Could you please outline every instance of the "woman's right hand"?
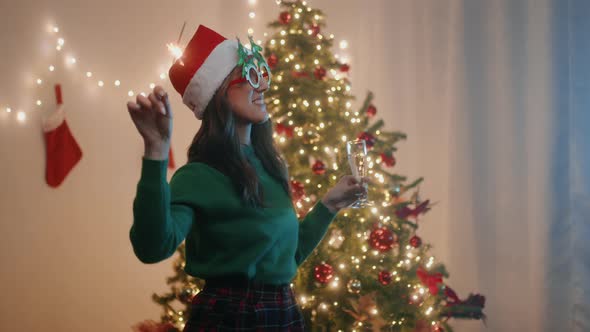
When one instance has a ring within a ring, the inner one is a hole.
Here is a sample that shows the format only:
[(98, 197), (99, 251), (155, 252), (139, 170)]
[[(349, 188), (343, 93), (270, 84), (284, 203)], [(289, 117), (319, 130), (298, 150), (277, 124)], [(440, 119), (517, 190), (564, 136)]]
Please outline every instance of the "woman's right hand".
[(144, 141), (145, 147), (145, 157), (149, 159), (162, 160), (167, 159), (170, 147), (170, 140), (172, 132), (172, 113), (167, 94), (162, 87), (156, 86), (147, 98), (141, 95), (138, 95), (135, 103), (131, 101), (127, 103), (127, 107), (132, 120)]

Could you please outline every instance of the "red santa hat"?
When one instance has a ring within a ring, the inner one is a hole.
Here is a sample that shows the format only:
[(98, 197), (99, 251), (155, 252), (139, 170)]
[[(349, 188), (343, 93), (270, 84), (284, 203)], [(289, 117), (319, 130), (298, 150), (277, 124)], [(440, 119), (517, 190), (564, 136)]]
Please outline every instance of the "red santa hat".
[(181, 94), (184, 104), (191, 108), (198, 119), (202, 119), (206, 107), (223, 81), (228, 76), (238, 63), (238, 42), (234, 40), (229, 40), (212, 30), (200, 24), (198, 29), (186, 47), (182, 56), (172, 66), (169, 71), (170, 80), (176, 91)]

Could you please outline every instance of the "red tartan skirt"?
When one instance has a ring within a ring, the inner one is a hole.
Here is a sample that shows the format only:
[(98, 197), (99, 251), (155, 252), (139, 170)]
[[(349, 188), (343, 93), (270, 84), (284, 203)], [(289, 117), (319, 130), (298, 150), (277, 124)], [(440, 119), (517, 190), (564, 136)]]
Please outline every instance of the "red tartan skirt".
[(304, 318), (289, 284), (273, 285), (260, 283), (241, 277), (231, 276), (206, 280), (204, 289), (193, 298), (189, 318), (183, 332), (196, 332), (249, 331), (255, 332), (264, 331), (304, 331)]

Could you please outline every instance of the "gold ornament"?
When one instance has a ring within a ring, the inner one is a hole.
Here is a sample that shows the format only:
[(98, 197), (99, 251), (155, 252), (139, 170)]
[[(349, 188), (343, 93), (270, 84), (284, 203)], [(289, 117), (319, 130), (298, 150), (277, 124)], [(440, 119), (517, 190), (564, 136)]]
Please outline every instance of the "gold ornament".
[(329, 243), (329, 245), (336, 249), (339, 249), (342, 244), (344, 240), (344, 236), (342, 235), (342, 231), (339, 229), (334, 229), (331, 233), (330, 239), (328, 243)]
[(184, 303), (190, 303), (195, 295), (197, 294), (197, 290), (195, 288), (188, 286), (190, 287), (184, 287), (179, 293), (177, 296), (180, 301)]
[(315, 130), (312, 130), (304, 132), (303, 139), (304, 143), (307, 144), (315, 144), (319, 142), (321, 137), (320, 136)]
[(342, 310), (351, 315), (358, 322), (363, 322), (364, 324), (369, 323), (371, 327), (371, 331), (375, 332), (379, 332), (386, 325), (386, 321), (377, 313), (375, 313), (377, 306), (375, 296), (376, 298), (376, 292), (372, 292), (359, 297), (358, 300), (349, 299), (351, 305), (354, 310), (346, 309)]
[(347, 288), (350, 293), (356, 294), (360, 293), (362, 286), (361, 281), (357, 279), (351, 279), (347, 284)]

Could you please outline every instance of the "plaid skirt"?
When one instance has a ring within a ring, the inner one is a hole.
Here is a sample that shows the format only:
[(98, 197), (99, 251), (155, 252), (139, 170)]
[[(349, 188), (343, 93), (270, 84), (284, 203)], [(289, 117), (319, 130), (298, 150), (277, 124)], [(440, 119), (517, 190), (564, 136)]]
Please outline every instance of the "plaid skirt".
[(206, 280), (204, 289), (193, 298), (188, 320), (184, 328), (183, 332), (196, 332), (249, 331), (255, 332), (264, 331), (288, 331), (295, 332), (304, 331), (304, 318), (289, 284), (274, 285), (255, 282), (242, 277), (229, 276), (227, 277)]

